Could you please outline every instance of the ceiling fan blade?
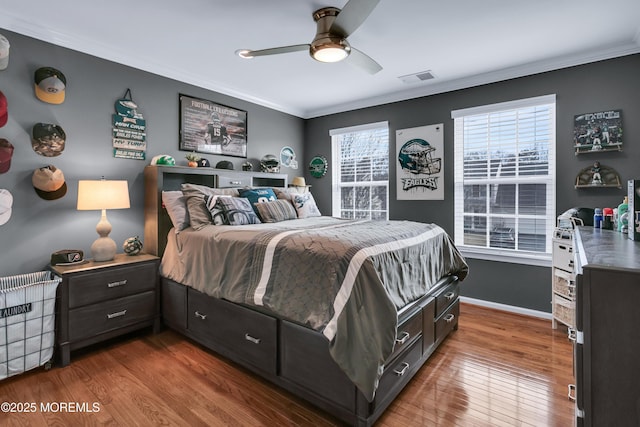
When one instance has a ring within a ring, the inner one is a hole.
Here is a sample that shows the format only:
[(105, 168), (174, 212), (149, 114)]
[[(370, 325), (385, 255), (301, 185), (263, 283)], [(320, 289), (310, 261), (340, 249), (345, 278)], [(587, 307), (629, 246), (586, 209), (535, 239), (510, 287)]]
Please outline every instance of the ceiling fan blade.
[(340, 35), (345, 38), (354, 32), (367, 18), (378, 4), (380, 0), (349, 0), (342, 9), (331, 26), (330, 32)]
[(295, 45), (272, 48), (257, 50), (252, 50), (242, 49), (235, 52), (239, 55), (244, 58), (250, 58), (259, 56), (263, 56), (280, 54), (301, 51), (305, 50), (309, 50), (310, 46), (309, 44), (302, 44), (298, 45)]
[(351, 51), (348, 57), (346, 62), (359, 67), (371, 74), (375, 74), (382, 70), (382, 66), (370, 57), (361, 51), (352, 47), (351, 46)]

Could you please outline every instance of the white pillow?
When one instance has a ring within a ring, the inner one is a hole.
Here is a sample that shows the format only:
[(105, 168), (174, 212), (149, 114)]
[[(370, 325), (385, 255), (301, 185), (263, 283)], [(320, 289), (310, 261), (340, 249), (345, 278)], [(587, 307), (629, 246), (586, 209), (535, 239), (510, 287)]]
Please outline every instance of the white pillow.
[(292, 202), (296, 210), (298, 218), (303, 219), (301, 218), (317, 217), (322, 216), (316, 204), (315, 200), (310, 192), (306, 193), (300, 194), (292, 194)]
[(162, 191), (162, 202), (173, 224), (176, 234), (190, 225), (189, 215), (187, 209), (186, 198), (181, 191), (177, 190), (178, 191)]

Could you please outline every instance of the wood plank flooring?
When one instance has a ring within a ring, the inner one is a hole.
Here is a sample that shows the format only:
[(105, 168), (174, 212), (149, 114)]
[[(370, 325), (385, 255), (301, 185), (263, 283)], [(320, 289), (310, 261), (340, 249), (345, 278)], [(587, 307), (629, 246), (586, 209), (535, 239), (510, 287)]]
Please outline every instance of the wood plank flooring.
[[(48, 372), (41, 368), (0, 381), (0, 402), (13, 402), (15, 406), (33, 403), (31, 413), (0, 413), (0, 426), (160, 426), (337, 426), (339, 422), (289, 393), (267, 383), (243, 369), (169, 330), (156, 335), (140, 334), (72, 353), (71, 364), (64, 368), (55, 367)], [(375, 425), (385, 426), (573, 426), (573, 404), (567, 397), (567, 384), (573, 383), (571, 346), (563, 330), (552, 330), (550, 321), (522, 316), (462, 303), (459, 328), (447, 339)], [(65, 408), (60, 406), (68, 402), (73, 404)]]

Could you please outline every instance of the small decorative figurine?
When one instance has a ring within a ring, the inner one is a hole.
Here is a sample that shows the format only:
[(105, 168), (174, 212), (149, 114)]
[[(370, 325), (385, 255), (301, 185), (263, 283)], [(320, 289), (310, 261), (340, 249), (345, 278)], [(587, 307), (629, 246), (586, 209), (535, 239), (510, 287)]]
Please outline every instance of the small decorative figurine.
[(592, 177), (591, 185), (602, 185), (602, 181), (600, 173), (601, 171), (600, 162), (596, 161), (591, 169)]
[(142, 241), (140, 240), (138, 236), (130, 237), (125, 240), (123, 246), (123, 250), (126, 254), (131, 256), (136, 255), (142, 251), (143, 245)]

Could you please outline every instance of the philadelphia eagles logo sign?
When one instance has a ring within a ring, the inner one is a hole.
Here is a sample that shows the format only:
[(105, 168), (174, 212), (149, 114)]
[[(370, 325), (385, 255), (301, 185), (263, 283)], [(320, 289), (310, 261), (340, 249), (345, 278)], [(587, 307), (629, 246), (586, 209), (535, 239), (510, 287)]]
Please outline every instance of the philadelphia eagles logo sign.
[(442, 181), (442, 154), (443, 138), (442, 125), (434, 125), (397, 131), (396, 143), (398, 148), (397, 157), (399, 162), (397, 196), (398, 200), (407, 199), (424, 199), (443, 200)]

